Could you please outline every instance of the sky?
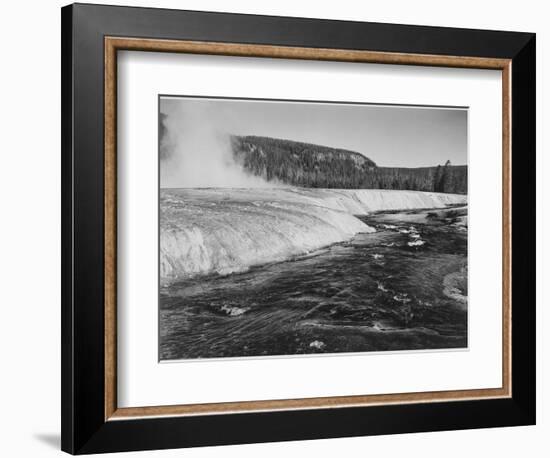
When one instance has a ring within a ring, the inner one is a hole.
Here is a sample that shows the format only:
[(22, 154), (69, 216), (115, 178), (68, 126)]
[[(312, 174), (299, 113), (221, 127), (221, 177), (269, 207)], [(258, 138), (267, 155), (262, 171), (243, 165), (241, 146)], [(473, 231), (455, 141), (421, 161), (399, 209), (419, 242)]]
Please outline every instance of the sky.
[(347, 104), (257, 100), (180, 97), (161, 97), (160, 108), (165, 135), (161, 140), (161, 175), (165, 186), (198, 185), (210, 180), (213, 185), (233, 185), (238, 184), (244, 178), (239, 175), (242, 171), (230, 164), (232, 154), (227, 140), (231, 134), (266, 136), (317, 144), (356, 151), (371, 159), (379, 166), (406, 167), (434, 166), (450, 160), (453, 165), (467, 164), (467, 110), (463, 108), (417, 107), (390, 105)]

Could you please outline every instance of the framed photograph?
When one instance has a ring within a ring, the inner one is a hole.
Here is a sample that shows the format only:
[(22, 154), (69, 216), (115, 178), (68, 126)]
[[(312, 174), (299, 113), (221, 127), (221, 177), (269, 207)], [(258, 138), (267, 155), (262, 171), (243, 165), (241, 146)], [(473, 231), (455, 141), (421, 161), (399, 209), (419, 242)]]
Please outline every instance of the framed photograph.
[(461, 29), (76, 4), (62, 10), (62, 449), (77, 454), (535, 424), (535, 34)]

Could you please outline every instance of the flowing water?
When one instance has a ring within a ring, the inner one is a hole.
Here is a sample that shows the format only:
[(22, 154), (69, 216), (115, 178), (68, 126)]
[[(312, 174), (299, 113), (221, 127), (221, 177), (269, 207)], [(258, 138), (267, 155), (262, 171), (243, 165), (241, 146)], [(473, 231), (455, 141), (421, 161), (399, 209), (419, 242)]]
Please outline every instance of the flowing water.
[(377, 232), (356, 234), (353, 238), (290, 260), (252, 267), (245, 272), (222, 275), (215, 273), (188, 278), (162, 286), (160, 293), (160, 360), (183, 359), (401, 350), (463, 348), (467, 346), (467, 250), (466, 207), (451, 215), (441, 211), (419, 210), (378, 212), (356, 217)]

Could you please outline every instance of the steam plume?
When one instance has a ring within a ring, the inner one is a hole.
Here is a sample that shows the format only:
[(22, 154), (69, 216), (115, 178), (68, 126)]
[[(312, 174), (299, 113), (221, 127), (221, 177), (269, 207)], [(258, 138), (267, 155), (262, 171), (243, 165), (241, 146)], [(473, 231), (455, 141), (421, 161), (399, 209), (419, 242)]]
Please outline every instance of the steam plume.
[(251, 187), (273, 187), (273, 183), (268, 183), (259, 177), (248, 174), (234, 159), (231, 144), (231, 134), (236, 127), (230, 111), (217, 106), (202, 104), (198, 101), (181, 99), (161, 99), (160, 128), (160, 148), (161, 188), (218, 187), (246, 188)]

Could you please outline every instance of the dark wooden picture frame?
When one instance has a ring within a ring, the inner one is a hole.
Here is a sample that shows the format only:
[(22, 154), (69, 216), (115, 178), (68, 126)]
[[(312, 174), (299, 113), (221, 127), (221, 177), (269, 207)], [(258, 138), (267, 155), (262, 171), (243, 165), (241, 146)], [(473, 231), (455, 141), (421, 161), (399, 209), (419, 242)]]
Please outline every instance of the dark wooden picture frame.
[[(367, 435), (535, 424), (535, 34), (398, 25), (76, 4), (62, 8), (62, 449), (74, 454)], [(394, 64), (496, 69), (502, 71), (503, 91), (502, 138), (503, 152), (503, 274), (502, 387), (494, 389), (319, 398), (118, 409), (116, 393), (116, 51), (127, 50)]]

